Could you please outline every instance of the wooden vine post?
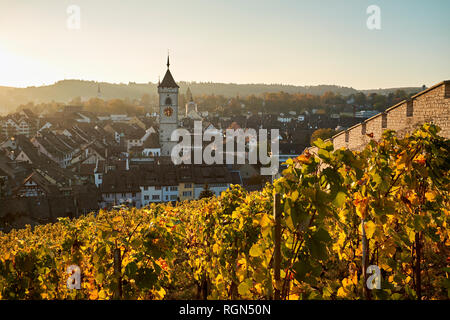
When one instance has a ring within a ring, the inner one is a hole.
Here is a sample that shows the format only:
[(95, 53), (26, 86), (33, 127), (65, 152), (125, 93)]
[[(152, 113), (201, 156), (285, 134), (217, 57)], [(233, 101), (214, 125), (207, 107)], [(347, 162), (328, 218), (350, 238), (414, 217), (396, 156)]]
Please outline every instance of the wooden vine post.
[(280, 276), (281, 254), (281, 213), (280, 198), (280, 194), (276, 193), (274, 195), (274, 200), (273, 211), (275, 224), (274, 233), (274, 278), (276, 286), (274, 293), (275, 293), (274, 300), (280, 300), (280, 290), (278, 286), (280, 285)]
[(371, 300), (371, 296), (370, 291), (367, 285), (367, 279), (368, 281), (367, 272), (368, 264), (369, 260), (368, 251), (368, 242), (365, 230), (365, 220), (361, 219), (362, 244), (362, 276), (364, 280), (363, 283), (363, 290), (365, 297), (367, 300)]
[(117, 286), (114, 292), (113, 299), (121, 299), (122, 297), (122, 279), (121, 275), (122, 263), (121, 251), (120, 248), (115, 248), (114, 251), (114, 272), (115, 278), (117, 282)]
[(416, 231), (415, 236), (415, 243), (414, 247), (415, 251), (415, 264), (414, 268), (415, 268), (414, 272), (416, 277), (415, 281), (415, 285), (417, 297), (418, 300), (422, 300), (421, 279), (421, 255), (422, 255), (421, 251), (422, 247), (421, 242), (421, 233)]

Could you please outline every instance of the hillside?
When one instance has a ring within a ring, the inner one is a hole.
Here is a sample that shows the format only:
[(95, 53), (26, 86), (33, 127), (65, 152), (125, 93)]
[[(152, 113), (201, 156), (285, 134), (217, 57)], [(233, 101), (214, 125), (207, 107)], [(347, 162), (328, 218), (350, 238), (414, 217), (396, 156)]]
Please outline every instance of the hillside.
[[(267, 184), (263, 191), (249, 193), (236, 184), (220, 196), (178, 203), (175, 207), (169, 204), (153, 204), (141, 210), (102, 211), (73, 219), (63, 218), (58, 222), (4, 233), (0, 232), (0, 299), (241, 299), (264, 300), (275, 299), (389, 299), (446, 300), (449, 296), (448, 263), (450, 235), (448, 225), (450, 196), (449, 161), (450, 141), (439, 136), (439, 128), (426, 124), (412, 135), (400, 139), (392, 132), (386, 132), (380, 142), (373, 141), (361, 152), (333, 149), (333, 144), (317, 140), (318, 156), (308, 153), (287, 161), (288, 167), (273, 185)], [(326, 169), (319, 170), (323, 163)]]
[[(74, 80), (61, 80), (52, 85), (36, 87), (18, 88), (0, 86), (0, 113), (5, 113), (15, 109), (17, 106), (31, 102), (37, 103), (54, 101), (66, 103), (77, 97), (84, 99), (88, 99), (97, 96), (98, 85), (100, 85), (102, 98), (107, 100), (115, 98), (126, 99), (139, 99), (145, 94), (156, 95), (157, 91), (157, 83), (140, 84), (134, 83), (123, 84), (103, 83), (98, 83), (94, 81)], [(349, 95), (359, 91), (353, 88), (333, 85), (301, 86), (274, 84), (261, 84), (209, 83), (186, 82), (180, 81), (179, 84), (181, 93), (184, 93), (189, 86), (195, 96), (206, 94), (210, 94), (223, 95), (227, 97), (257, 95), (268, 92), (276, 92), (283, 91), (289, 93), (300, 93), (317, 95), (321, 95), (326, 92), (330, 91), (344, 95)], [(374, 92), (386, 94), (399, 89), (405, 90), (407, 93), (419, 91), (420, 88), (398, 88), (367, 90), (360, 90), (365, 93), (370, 93)]]

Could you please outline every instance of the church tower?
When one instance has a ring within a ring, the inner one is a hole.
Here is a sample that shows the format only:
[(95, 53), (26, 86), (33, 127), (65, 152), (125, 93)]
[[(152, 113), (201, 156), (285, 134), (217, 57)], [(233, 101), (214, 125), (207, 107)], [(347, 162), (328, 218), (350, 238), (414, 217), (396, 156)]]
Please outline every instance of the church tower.
[(193, 111), (197, 112), (197, 104), (194, 102), (192, 94), (189, 87), (188, 88), (186, 94), (186, 100), (188, 101), (185, 106), (185, 115), (187, 118), (189, 114), (192, 110)]
[(170, 64), (168, 55), (167, 62), (167, 70), (162, 82), (159, 83), (158, 88), (160, 112), (159, 123), (159, 136), (162, 156), (170, 156), (172, 148), (178, 143), (176, 142), (171, 142), (171, 133), (178, 128), (178, 97), (179, 87), (176, 83), (169, 69)]

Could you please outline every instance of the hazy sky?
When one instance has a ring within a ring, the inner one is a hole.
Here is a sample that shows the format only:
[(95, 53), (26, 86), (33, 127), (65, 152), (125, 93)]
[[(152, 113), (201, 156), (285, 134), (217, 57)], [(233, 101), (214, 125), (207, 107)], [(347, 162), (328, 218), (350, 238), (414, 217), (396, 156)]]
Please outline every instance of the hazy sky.
[[(0, 0), (0, 86), (23, 86), (50, 84), (63, 79), (79, 79), (114, 82), (155, 82), (164, 75), (167, 52), (170, 48), (171, 68), (175, 80), (247, 83), (279, 83), (301, 85), (334, 84), (362, 89), (407, 86), (431, 85), (450, 77), (450, 0), (369, 0), (314, 0), (309, 1), (297, 0), (173, 0), (169, 1), (137, 0), (120, 1), (112, 0)], [(366, 25), (368, 5), (378, 5), (381, 10), (381, 30), (369, 30)], [(67, 28), (68, 5), (77, 5), (81, 10), (81, 22), (79, 31)]]

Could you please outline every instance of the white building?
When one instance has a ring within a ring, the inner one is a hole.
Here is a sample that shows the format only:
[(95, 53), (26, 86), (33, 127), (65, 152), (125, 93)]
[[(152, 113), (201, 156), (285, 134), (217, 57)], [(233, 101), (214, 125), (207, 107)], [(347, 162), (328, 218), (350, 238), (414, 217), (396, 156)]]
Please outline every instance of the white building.
[(153, 202), (161, 202), (162, 196), (162, 190), (161, 186), (156, 186), (146, 185), (140, 187), (141, 189), (141, 200), (142, 206), (145, 206)]
[(372, 117), (380, 113), (379, 111), (375, 110), (363, 110), (361, 111), (355, 112), (355, 118), (367, 118), (367, 119)]
[(177, 185), (163, 186), (162, 189), (162, 202), (175, 201), (177, 201), (178, 197), (178, 183)]

